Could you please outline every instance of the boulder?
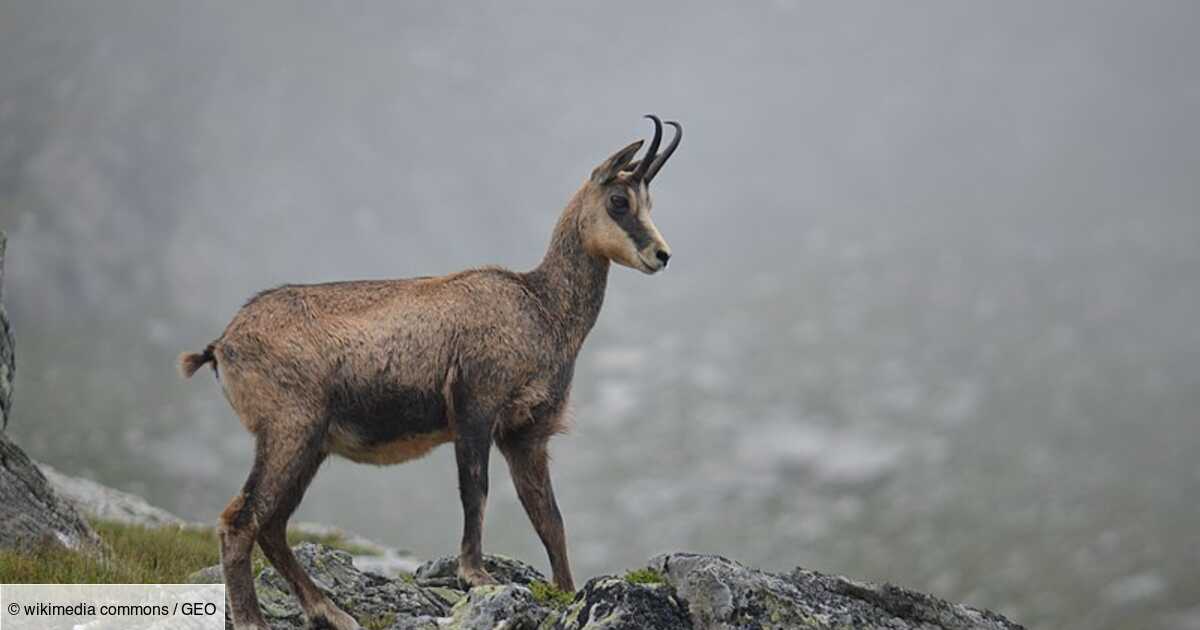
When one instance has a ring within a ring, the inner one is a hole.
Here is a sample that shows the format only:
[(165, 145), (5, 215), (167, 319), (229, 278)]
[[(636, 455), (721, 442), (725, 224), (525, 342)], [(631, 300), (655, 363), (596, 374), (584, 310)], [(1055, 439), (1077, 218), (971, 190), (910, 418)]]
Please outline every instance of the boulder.
[(605, 576), (589, 580), (569, 607), (555, 617), (552, 627), (556, 630), (672, 630), (693, 628), (686, 606), (677, 598), (673, 588), (665, 584), (651, 584), (633, 583), (623, 578)]
[(650, 561), (650, 568), (662, 574), (685, 604), (695, 627), (717, 629), (759, 628), (764, 629), (828, 629), (837, 628), (907, 630), (967, 630), (1013, 630), (1021, 627), (994, 613), (977, 610), (889, 585), (875, 585), (801, 569), (784, 576), (756, 570), (718, 556), (683, 553), (658, 555)]
[(443, 627), (459, 630), (491, 630), (502, 627), (506, 630), (537, 630), (549, 616), (551, 611), (537, 602), (529, 589), (517, 584), (500, 584), (472, 588), (467, 595), (453, 608), (450, 619), (443, 622)]
[(57, 545), (77, 551), (101, 550), (100, 538), (72, 505), (58, 495), (33, 461), (4, 434), (0, 432), (0, 548), (30, 552), (39, 550), (48, 545)]

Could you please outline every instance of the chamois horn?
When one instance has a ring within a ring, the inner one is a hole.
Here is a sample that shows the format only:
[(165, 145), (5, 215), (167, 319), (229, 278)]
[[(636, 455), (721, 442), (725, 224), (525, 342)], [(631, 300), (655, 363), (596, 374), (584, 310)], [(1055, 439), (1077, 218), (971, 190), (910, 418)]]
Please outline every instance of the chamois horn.
[(654, 160), (662, 138), (662, 121), (655, 114), (647, 114), (643, 117), (653, 120), (655, 127), (655, 134), (647, 151), (633, 174), (634, 180), (644, 180), (648, 182), (646, 175), (649, 168)]
[(676, 149), (681, 141), (682, 133), (682, 127), (678, 122), (672, 121), (668, 121), (664, 124), (671, 125), (675, 130), (675, 134), (673, 139), (666, 149), (662, 153), (656, 157), (646, 173), (644, 181), (649, 184)]

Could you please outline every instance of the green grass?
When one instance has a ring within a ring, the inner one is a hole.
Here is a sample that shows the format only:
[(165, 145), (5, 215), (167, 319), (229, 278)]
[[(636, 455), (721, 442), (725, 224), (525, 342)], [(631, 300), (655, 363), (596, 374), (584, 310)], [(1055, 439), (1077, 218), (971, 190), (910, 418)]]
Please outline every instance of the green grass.
[(543, 581), (538, 580), (529, 584), (530, 591), (532, 592), (535, 601), (552, 608), (559, 609), (566, 608), (574, 599), (574, 594), (559, 589), (553, 585)]
[[(0, 552), (0, 583), (182, 583), (193, 572), (219, 563), (219, 544), (215, 530), (208, 528), (150, 528), (107, 521), (92, 521), (93, 527), (111, 551), (103, 559), (59, 548), (46, 548), (30, 555), (7, 550)], [(372, 550), (349, 544), (339, 535), (322, 535), (288, 532), (289, 543), (314, 542), (358, 554)], [(267, 564), (257, 548), (253, 560), (253, 569), (256, 575)]]
[(25, 554), (9, 551), (0, 552), (0, 583), (133, 583), (142, 582), (130, 568), (110, 563), (104, 562), (62, 549), (54, 549), (31, 554)]
[(628, 571), (625, 576), (626, 581), (636, 584), (662, 584), (666, 583), (666, 579), (659, 571), (649, 568)]
[(30, 555), (8, 551), (0, 553), (0, 583), (184, 583), (188, 575), (197, 570), (220, 562), (216, 534), (211, 530), (168, 528), (147, 528), (97, 520), (91, 524), (111, 551), (105, 558), (99, 558), (59, 548), (47, 548)]

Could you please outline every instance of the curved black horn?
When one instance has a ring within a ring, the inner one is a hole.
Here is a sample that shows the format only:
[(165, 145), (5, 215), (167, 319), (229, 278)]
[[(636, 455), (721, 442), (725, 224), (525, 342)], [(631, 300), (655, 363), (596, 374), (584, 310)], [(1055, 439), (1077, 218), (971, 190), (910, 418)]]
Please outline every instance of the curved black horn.
[(633, 174), (634, 179), (641, 180), (645, 178), (648, 169), (653, 161), (661, 142), (662, 136), (662, 121), (655, 114), (648, 114), (643, 117), (651, 119), (655, 125), (655, 134), (650, 145), (647, 150), (644, 157)]
[(672, 121), (668, 121), (664, 124), (671, 125), (675, 130), (675, 134), (673, 139), (663, 153), (656, 157), (645, 175), (645, 183), (649, 184), (676, 149), (681, 141), (682, 133), (682, 127), (678, 122)]

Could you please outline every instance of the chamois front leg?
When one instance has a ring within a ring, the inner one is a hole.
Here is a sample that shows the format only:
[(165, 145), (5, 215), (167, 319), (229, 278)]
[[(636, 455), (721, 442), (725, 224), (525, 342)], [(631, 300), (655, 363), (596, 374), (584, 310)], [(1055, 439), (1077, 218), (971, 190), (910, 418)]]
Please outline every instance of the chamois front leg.
[(483, 568), (481, 542), (483, 521), (488, 491), (488, 465), (491, 442), (490, 428), (482, 414), (471, 414), (459, 419), (455, 450), (458, 471), (460, 495), (464, 514), (464, 526), (457, 571), (458, 578), (470, 587), (497, 583)]
[(530, 440), (519, 438), (500, 441), (499, 446), (508, 463), (511, 476), (521, 502), (548, 555), (553, 573), (553, 579), (556, 587), (566, 592), (574, 592), (575, 589), (568, 561), (564, 525), (556, 502), (548, 468), (547, 438), (541, 437)]

